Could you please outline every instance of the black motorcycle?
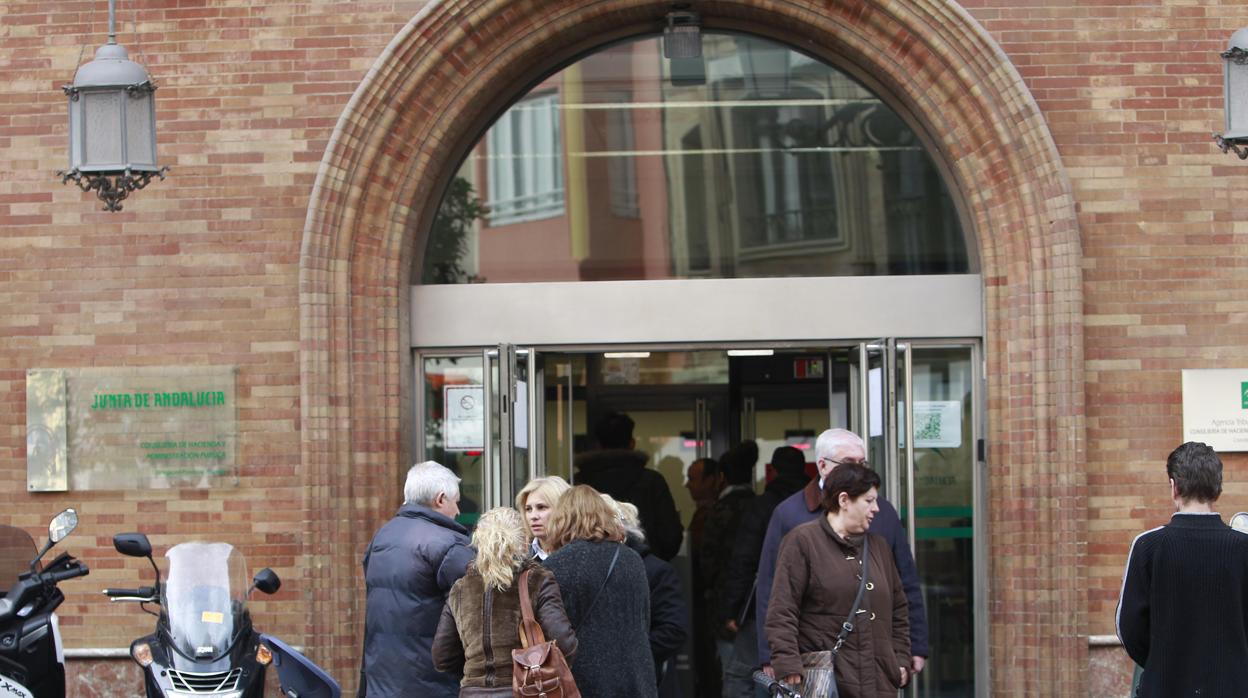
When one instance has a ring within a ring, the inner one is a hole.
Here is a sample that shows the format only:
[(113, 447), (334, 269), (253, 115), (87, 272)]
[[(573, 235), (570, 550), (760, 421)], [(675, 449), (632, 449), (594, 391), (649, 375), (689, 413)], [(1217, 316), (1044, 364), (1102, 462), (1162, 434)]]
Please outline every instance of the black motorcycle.
[[(276, 663), (284, 696), (307, 698), (335, 698), (340, 694), (337, 684), (306, 658), (273, 638), (262, 636), (254, 629), (245, 603), (253, 588), (270, 595), (280, 588), (280, 579), (269, 568), (261, 569), (247, 585), (244, 556), (230, 544), (217, 542), (191, 542), (174, 545), (165, 555), (169, 565), (167, 580), (162, 581), (148, 538), (139, 532), (114, 535), (114, 548), (123, 555), (148, 558), (157, 576), (154, 586), (131, 589), (106, 588), (103, 592), (114, 601), (139, 602), (144, 610), (158, 617), (155, 632), (132, 642), (129, 654), (144, 670), (146, 696), (152, 698), (260, 698), (264, 693), (266, 667)], [(146, 608), (149, 602), (161, 605), (159, 614)]]
[(78, 517), (74, 509), (67, 509), (53, 518), (49, 526), (49, 540), (40, 551), (26, 530), (6, 525), (0, 526), (0, 574), (4, 580), (16, 580), (0, 603), (0, 698), (65, 698), (64, 659), (55, 610), (65, 599), (57, 585), (63, 581), (89, 574), (88, 566), (63, 552), (46, 565), (41, 565), (42, 556), (77, 527)]

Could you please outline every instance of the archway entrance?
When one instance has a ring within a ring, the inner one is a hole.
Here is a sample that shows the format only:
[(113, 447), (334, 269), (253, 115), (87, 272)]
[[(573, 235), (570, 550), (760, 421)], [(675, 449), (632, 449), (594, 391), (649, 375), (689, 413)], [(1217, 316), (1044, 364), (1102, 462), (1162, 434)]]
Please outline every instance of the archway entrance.
[[(1079, 695), (1086, 666), (1079, 559), (1058, 561), (1059, 541), (1082, 534), (1086, 513), (1059, 520), (1046, 503), (1063, 497), (1077, 502), (1083, 477), (1077, 467), (1082, 440), (1078, 239), (1069, 193), (1051, 139), (1017, 75), (982, 31), (954, 4), (932, 1), (904, 5), (866, 2), (811, 12), (804, 2), (760, 2), (698, 6), (707, 30), (749, 31), (799, 45), (879, 89), (928, 144), (976, 241), (984, 309), (983, 337), (989, 506), (987, 575), (991, 582), (990, 646), (984, 666), (1025, 664), (1037, 669), (1022, 680), (993, 678), (977, 690), (999, 694), (1041, 691)], [(310, 501), (309, 541), (332, 539), (345, 543), (312, 574), (311, 628), (338, 648), (333, 666), (349, 674), (360, 629), (352, 617), (341, 623), (341, 611), (358, 605), (356, 550), (367, 540), (374, 523), (389, 515), (402, 465), (411, 461), (416, 438), (410, 338), (427, 320), (411, 304), (409, 283), (442, 194), (477, 136), (521, 92), (500, 87), (528, 83), (592, 48), (660, 29), (667, 5), (634, 1), (588, 3), (568, 1), (525, 5), (509, 2), (431, 3), (396, 40), (352, 101), (327, 151), (309, 214), (302, 262), (301, 295), (303, 338), (303, 460)], [(1014, 556), (1020, 545), (1039, 554)], [(1046, 605), (1032, 606), (1040, 591)]]
[[(870, 461), (886, 481), (882, 494), (902, 512), (910, 544), (898, 566), (908, 571), (917, 557), (911, 612), (913, 652), (931, 660), (912, 690), (924, 696), (967, 696), (987, 680), (987, 666), (973, 661), (987, 640), (985, 559), (973, 531), (983, 532), (980, 470), (976, 456), (983, 396), (978, 374), (983, 296), (975, 243), (967, 240), (944, 179), (916, 133), (884, 100), (842, 70), (779, 42), (739, 32), (704, 31), (695, 57), (668, 58), (663, 37), (643, 36), (600, 47), (535, 84), (478, 136), (447, 190), (413, 274), (412, 305), (416, 377), (416, 458), (442, 461), (464, 476), (467, 524), (486, 507), (509, 505), (526, 481), (547, 474), (587, 480), (605, 445), (595, 440), (596, 424), (624, 412), (636, 423), (634, 458), (662, 474), (676, 502), (681, 522), (644, 523), (652, 550), (684, 572), (683, 593), (692, 612), (691, 645), (671, 658), (669, 680), (684, 683), (684, 695), (716, 695), (727, 664), (758, 665), (757, 623), (747, 594), (727, 592), (751, 587), (762, 540), (720, 549), (716, 538), (737, 539), (739, 519), (710, 516), (719, 491), (688, 492), (685, 477), (695, 462), (717, 464), (746, 441), (758, 446), (761, 460), (732, 475), (761, 494), (768, 483), (768, 461), (779, 446), (801, 447), (813, 473), (815, 435), (830, 427), (852, 428), (868, 441)], [(724, 618), (750, 621), (743, 636), (715, 651)]]

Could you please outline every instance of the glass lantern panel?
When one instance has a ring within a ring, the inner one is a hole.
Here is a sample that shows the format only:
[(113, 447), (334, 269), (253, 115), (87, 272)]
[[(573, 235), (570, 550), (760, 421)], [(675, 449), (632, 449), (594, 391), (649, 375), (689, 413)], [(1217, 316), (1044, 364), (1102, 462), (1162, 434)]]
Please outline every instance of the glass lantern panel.
[(121, 100), (125, 93), (113, 92), (86, 92), (82, 95), (85, 111), (85, 147), (86, 159), (82, 166), (88, 168), (122, 164)]
[(69, 119), (70, 145), (69, 152), (69, 170), (81, 166), (83, 157), (82, 115), (81, 104), (71, 98), (68, 105)]
[(126, 99), (126, 138), (127, 162), (134, 168), (155, 168), (153, 94), (145, 92)]
[(1227, 71), (1226, 90), (1225, 96), (1226, 102), (1225, 108), (1226, 130), (1224, 137), (1231, 138), (1248, 138), (1248, 65), (1243, 65), (1228, 61), (1226, 67)]

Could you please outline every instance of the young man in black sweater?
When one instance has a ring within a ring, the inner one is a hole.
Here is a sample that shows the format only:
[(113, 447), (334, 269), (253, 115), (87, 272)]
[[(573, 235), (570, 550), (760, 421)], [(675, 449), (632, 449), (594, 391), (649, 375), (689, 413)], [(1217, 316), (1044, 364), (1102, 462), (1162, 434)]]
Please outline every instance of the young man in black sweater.
[(1140, 534), (1133, 543), (1128, 558), (1117, 614), (1117, 633), (1130, 657), (1143, 668), (1138, 698), (1168, 698), (1176, 696), (1200, 696), (1204, 698), (1236, 698), (1248, 695), (1248, 535), (1230, 529), (1212, 508), (1222, 491), (1222, 461), (1209, 445), (1188, 441), (1170, 454), (1166, 466), (1176, 511), (1169, 524)]

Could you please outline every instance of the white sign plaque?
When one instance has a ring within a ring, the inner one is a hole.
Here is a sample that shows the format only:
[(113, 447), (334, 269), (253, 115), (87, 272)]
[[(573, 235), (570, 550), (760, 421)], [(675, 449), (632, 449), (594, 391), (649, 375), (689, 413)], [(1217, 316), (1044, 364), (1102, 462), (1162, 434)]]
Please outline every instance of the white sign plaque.
[(1248, 452), (1248, 369), (1190, 369), (1182, 371), (1183, 440), (1204, 442), (1219, 452)]
[(955, 401), (914, 401), (914, 431), (916, 448), (956, 448), (962, 445), (962, 402)]
[(484, 446), (485, 418), (482, 386), (444, 386), (444, 448), (449, 451), (481, 450)]

